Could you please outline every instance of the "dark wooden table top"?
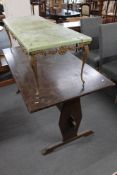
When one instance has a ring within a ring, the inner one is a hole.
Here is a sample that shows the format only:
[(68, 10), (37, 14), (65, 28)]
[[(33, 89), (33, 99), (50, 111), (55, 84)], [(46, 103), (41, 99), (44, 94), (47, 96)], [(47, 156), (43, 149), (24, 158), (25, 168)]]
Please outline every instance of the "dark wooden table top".
[(16, 47), (18, 48), (12, 48), (12, 52), (11, 53), (11, 49), (5, 49), (4, 52), (7, 61), (18, 86), (19, 90), (20, 90), (25, 102), (29, 112), (34, 112), (60, 103), (65, 101), (74, 99), (75, 98), (80, 97), (98, 90), (114, 85), (114, 83), (86, 64), (84, 69), (84, 73), (85, 85), (84, 90), (82, 90), (82, 82), (80, 78), (80, 74), (81, 66), (82, 62), (76, 57), (70, 53), (66, 53), (65, 55), (39, 56), (37, 54), (38, 60), (37, 58), (38, 62), (37, 64), (38, 68), (38, 79), (40, 87), (40, 96), (39, 103), (35, 103), (36, 82), (35, 79), (34, 74), (30, 65), (28, 56), (24, 53), (20, 47)]

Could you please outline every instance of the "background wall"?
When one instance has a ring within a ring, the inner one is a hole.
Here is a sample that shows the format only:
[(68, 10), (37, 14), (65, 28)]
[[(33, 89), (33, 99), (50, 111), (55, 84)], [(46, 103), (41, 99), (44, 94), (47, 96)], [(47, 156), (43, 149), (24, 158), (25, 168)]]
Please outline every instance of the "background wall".
[(27, 16), (31, 15), (31, 13), (30, 0), (3, 0), (4, 2), (3, 1), (5, 12), (6, 17), (14, 17)]

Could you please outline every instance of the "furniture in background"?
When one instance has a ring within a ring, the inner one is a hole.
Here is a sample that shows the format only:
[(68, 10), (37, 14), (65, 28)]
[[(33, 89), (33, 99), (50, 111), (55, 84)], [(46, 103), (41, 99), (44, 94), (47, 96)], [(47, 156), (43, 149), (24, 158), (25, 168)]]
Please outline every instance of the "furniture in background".
[(39, 16), (46, 17), (46, 0), (30, 0), (31, 8), (32, 13), (34, 16), (35, 12), (34, 8), (35, 10), (35, 8), (33, 7), (38, 6)]
[(30, 0), (31, 7), (31, 11), (34, 16), (35, 12), (34, 7), (37, 6), (39, 7), (39, 4), (40, 0)]
[(49, 0), (50, 2), (50, 11), (53, 12), (56, 10), (56, 12), (61, 12), (62, 9), (65, 9), (69, 11), (70, 10), (79, 12), (80, 6), (83, 2), (82, 0), (74, 0), (76, 1), (72, 0)]
[(63, 9), (59, 12), (50, 13), (50, 16), (51, 18), (56, 20), (56, 23), (64, 22), (68, 19), (66, 18), (80, 17), (80, 14), (82, 13), (70, 10), (68, 11), (65, 9)]
[(114, 16), (115, 11), (114, 13), (115, 9), (115, 1), (111, 1), (107, 0), (109, 1), (104, 1), (103, 9), (102, 13), (103, 12), (102, 14), (105, 21), (104, 20), (105, 23), (109, 22), (113, 22), (114, 20), (114, 18), (115, 14)]
[(82, 4), (81, 5), (81, 16), (90, 16), (91, 12), (91, 7), (89, 3), (84, 3)]
[(42, 0), (40, 1), (39, 10), (39, 16), (46, 17), (46, 0)]
[(100, 12), (101, 10), (100, 14), (103, 18), (104, 19), (104, 23), (115, 22), (117, 19), (117, 1), (115, 0), (101, 0), (103, 1), (100, 0), (100, 5), (101, 3), (100, 8)]
[(90, 14), (94, 16), (99, 16), (99, 1), (97, 0), (86, 0), (86, 4), (87, 2), (90, 6)]
[(100, 17), (92, 17), (88, 18), (83, 18), (80, 20), (81, 26), (81, 33), (85, 34), (91, 37), (92, 37), (92, 42), (89, 46), (90, 50), (87, 62), (88, 64), (96, 68), (99, 68), (99, 62), (100, 58), (99, 49), (99, 25), (102, 24), (102, 18)]
[(67, 1), (67, 5), (66, 9), (76, 11), (80, 11), (81, 9), (81, 4), (84, 3), (80, 0), (78, 0), (72, 1), (74, 0), (69, 0)]
[(61, 12), (62, 8), (63, 0), (49, 0), (49, 9), (50, 13), (53, 13), (58, 12), (56, 13)]
[(9, 48), (11, 46), (10, 43), (9, 38), (5, 29), (4, 30), (3, 26), (0, 32), (0, 87), (8, 85), (14, 83), (14, 80), (11, 73), (7, 63), (6, 62), (2, 49)]
[[(104, 74), (109, 78), (117, 83), (117, 36), (116, 38), (117, 34), (117, 23), (107, 23), (109, 24), (104, 24), (100, 26), (100, 63), (99, 61), (100, 65), (100, 71)], [(116, 103), (117, 101), (117, 96), (116, 98)]]
[(99, 16), (99, 1), (97, 0), (93, 0), (91, 6), (91, 14), (95, 16)]

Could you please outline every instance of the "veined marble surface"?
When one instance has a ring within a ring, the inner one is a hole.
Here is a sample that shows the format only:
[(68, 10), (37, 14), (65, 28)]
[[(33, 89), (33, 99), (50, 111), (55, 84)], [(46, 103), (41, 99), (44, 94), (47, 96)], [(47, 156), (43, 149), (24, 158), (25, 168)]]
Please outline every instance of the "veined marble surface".
[(57, 48), (63, 46), (67, 46), (78, 43), (78, 44), (83, 43), (89, 44), (91, 41), (92, 40), (91, 37), (89, 37), (83, 34), (79, 33), (67, 28), (64, 28), (64, 27), (57, 24), (55, 24), (50, 21), (38, 16), (31, 16), (27, 17), (9, 18), (4, 19), (4, 22), (6, 26), (9, 30), (16, 38), (21, 45), (25, 48), (28, 53), (31, 53), (37, 51), (49, 49), (53, 48)]

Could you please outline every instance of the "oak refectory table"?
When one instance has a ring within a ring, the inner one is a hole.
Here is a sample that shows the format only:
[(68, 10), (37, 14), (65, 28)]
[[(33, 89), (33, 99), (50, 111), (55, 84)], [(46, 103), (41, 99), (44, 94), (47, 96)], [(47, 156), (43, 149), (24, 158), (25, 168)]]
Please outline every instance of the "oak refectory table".
[(82, 116), (80, 101), (80, 98), (83, 96), (99, 90), (105, 88), (115, 85), (112, 82), (95, 70), (86, 64), (84, 68), (84, 76), (85, 80), (84, 89), (82, 89), (82, 82), (80, 76), (80, 71), (82, 64), (81, 60), (80, 60), (69, 52), (62, 56), (58, 54), (50, 56), (40, 56), (36, 55), (37, 59), (37, 68), (39, 67), (41, 69), (38, 73), (38, 79), (40, 86), (40, 99), (39, 103), (35, 103), (35, 95), (36, 83), (33, 71), (28, 60), (27, 56), (20, 47), (17, 48), (5, 49), (4, 52), (7, 61), (14, 77), (16, 81), (18, 87), (23, 97), (25, 103), (29, 112), (35, 112), (47, 108), (51, 106), (59, 106), (61, 112), (59, 121), (59, 125), (62, 136), (62, 142), (48, 148), (42, 150), (42, 154), (47, 154), (54, 151), (57, 148), (65, 144), (70, 142), (83, 136), (87, 136), (93, 133), (93, 131), (89, 130), (78, 134), (78, 130), (81, 122)]

